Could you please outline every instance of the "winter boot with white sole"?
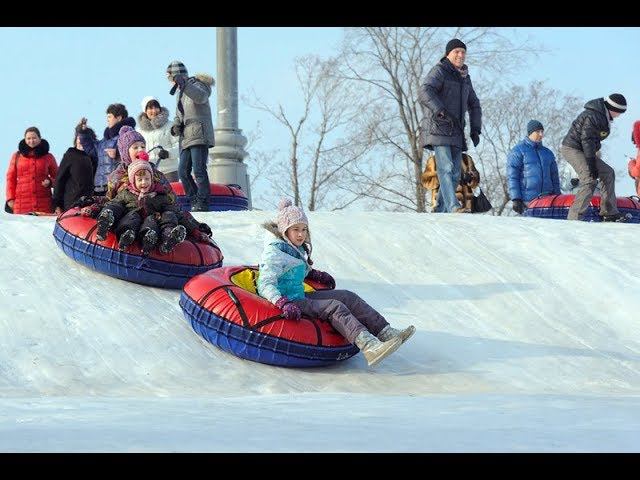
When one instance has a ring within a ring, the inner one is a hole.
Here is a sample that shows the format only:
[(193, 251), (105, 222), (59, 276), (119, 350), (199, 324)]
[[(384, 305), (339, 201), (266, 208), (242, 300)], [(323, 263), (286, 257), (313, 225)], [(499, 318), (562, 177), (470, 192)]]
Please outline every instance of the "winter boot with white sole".
[(402, 343), (401, 339), (398, 337), (394, 337), (387, 341), (383, 342), (366, 330), (359, 333), (354, 342), (364, 355), (367, 361), (369, 366), (374, 366), (396, 350), (397, 350)]
[(382, 329), (377, 336), (379, 340), (383, 341), (387, 341), (394, 337), (399, 336), (402, 342), (403, 343), (407, 341), (416, 331), (415, 327), (412, 325), (402, 330), (391, 327), (391, 324)]

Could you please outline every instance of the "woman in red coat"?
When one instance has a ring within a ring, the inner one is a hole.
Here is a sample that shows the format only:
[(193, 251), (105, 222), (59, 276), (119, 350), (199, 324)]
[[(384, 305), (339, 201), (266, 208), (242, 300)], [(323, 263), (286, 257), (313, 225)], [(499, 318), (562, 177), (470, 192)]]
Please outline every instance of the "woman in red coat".
[(6, 211), (17, 214), (23, 214), (33, 212), (53, 212), (52, 203), (52, 189), (58, 167), (54, 156), (49, 153), (49, 143), (41, 137), (39, 130), (35, 127), (30, 127), (25, 132), (24, 139), (20, 141), (17, 152), (12, 155), (6, 177)]
[(637, 195), (640, 196), (640, 121), (635, 121), (632, 134), (632, 142), (636, 145), (637, 149), (637, 154), (635, 159), (631, 159), (628, 163), (628, 172), (631, 177), (635, 179), (635, 183)]

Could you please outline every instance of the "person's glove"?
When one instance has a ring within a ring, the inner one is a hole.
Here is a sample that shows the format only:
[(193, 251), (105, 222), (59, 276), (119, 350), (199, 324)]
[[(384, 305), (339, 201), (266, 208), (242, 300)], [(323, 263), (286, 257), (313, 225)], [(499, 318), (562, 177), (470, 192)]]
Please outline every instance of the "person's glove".
[(180, 124), (174, 124), (171, 128), (170, 132), (172, 136), (181, 136), (183, 132), (183, 126)]
[(80, 207), (80, 208), (88, 206), (93, 204), (97, 202), (96, 201), (93, 196), (82, 196), (71, 206), (76, 207)]
[(326, 272), (321, 271), (312, 269), (306, 277), (310, 280), (315, 281), (328, 286), (330, 289), (334, 289), (336, 285), (334, 278)]
[(158, 154), (158, 158), (161, 159), (165, 159), (169, 157), (169, 152), (166, 150), (162, 148), (160, 148)]
[(139, 151), (135, 156), (138, 160), (148, 161), (149, 160), (149, 156), (147, 152), (143, 151)]
[(212, 231), (208, 224), (204, 223), (199, 223), (198, 227), (198, 231), (199, 230), (205, 234), (210, 237), (212, 237)]
[(178, 74), (173, 77), (174, 82), (178, 85), (178, 87), (182, 90), (183, 90), (187, 80), (187, 76), (183, 74)]
[(516, 213), (521, 214), (524, 212), (525, 208), (523, 201), (520, 199), (515, 199), (513, 200), (512, 201), (512, 208)]
[(445, 109), (443, 109), (439, 111), (436, 116), (437, 116), (437, 118), (444, 120), (448, 118), (448, 115)]
[(282, 297), (274, 304), (283, 311), (283, 314), (286, 319), (299, 321), (301, 317), (301, 311), (299, 307), (294, 303), (290, 302), (287, 297)]
[(479, 133), (475, 132), (471, 132), (470, 137), (473, 143), (474, 147), (477, 147), (480, 141)]
[(589, 170), (589, 174), (592, 179), (597, 180), (599, 175), (599, 173), (596, 167), (596, 162), (595, 158), (589, 158), (588, 160), (587, 158), (587, 163)]

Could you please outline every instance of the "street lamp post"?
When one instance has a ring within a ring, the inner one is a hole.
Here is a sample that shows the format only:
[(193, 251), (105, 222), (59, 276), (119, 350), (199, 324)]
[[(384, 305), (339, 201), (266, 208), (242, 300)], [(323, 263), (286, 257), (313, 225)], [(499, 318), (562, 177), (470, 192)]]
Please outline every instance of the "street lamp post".
[(208, 173), (212, 182), (226, 184), (238, 184), (247, 197), (249, 209), (252, 207), (249, 178), (246, 166), (243, 160), (248, 153), (244, 150), (247, 140), (238, 127), (238, 93), (237, 70), (237, 27), (217, 27), (216, 31), (217, 67), (217, 118), (215, 132), (215, 146), (211, 149)]

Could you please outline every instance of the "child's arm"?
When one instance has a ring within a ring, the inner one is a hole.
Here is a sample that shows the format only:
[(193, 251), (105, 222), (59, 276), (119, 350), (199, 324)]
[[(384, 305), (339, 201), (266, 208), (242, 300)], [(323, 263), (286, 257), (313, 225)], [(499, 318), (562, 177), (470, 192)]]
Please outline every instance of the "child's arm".
[(258, 282), (260, 296), (275, 304), (284, 297), (278, 289), (278, 279), (284, 270), (284, 265), (279, 258), (281, 252), (271, 245), (267, 245), (263, 253), (260, 265), (260, 274)]

